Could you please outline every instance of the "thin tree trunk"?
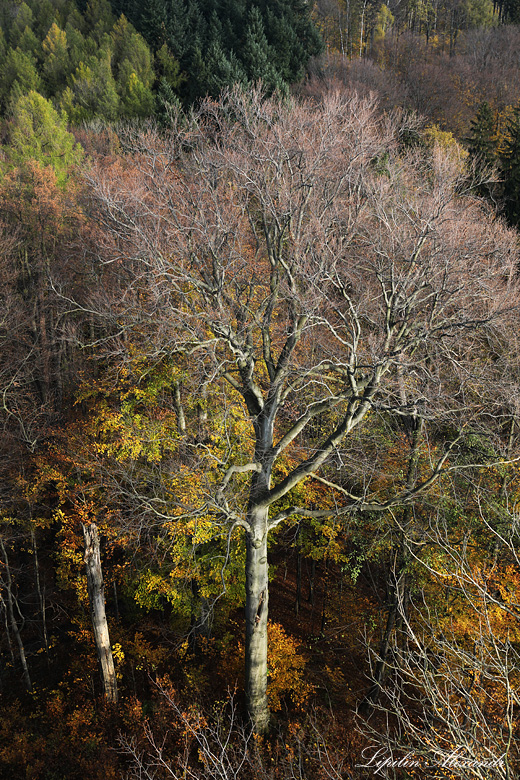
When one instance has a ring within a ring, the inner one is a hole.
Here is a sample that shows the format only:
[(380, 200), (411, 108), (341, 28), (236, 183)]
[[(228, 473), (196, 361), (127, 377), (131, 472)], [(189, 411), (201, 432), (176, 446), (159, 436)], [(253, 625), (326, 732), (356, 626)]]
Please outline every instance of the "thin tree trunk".
[(47, 656), (49, 652), (49, 645), (46, 621), (46, 613), (45, 596), (41, 586), (38, 552), (34, 528), (31, 524), (31, 539), (34, 557), (35, 577), (37, 592), (41, 611), (43, 637)]
[(104, 587), (101, 565), (98, 529), (94, 523), (89, 526), (82, 525), (85, 542), (85, 561), (87, 573), (87, 581), (94, 635), (98, 657), (100, 663), (104, 692), (108, 702), (116, 703), (118, 697), (116, 676), (111, 647), (105, 608)]
[[(301, 605), (301, 596), (302, 574), (302, 555), (298, 538), (297, 564), (296, 583), (296, 595), (295, 612), (298, 617), (300, 611)], [(299, 532), (298, 535), (299, 538)]]
[(376, 704), (379, 697), (381, 683), (386, 663), (390, 640), (396, 621), (399, 603), (399, 599), (398, 592), (399, 584), (396, 580), (392, 587), (392, 595), (385, 629), (379, 650), (378, 659), (374, 670), (373, 683), (359, 707), (359, 713), (364, 716), (368, 714), (374, 704)]
[(328, 593), (328, 567), (325, 563), (325, 569), (323, 583), (323, 595), (322, 608), (321, 623), (320, 634), (324, 637), (326, 622), (326, 604)]
[(246, 627), (245, 667), (246, 683), (246, 695), (248, 711), (255, 733), (262, 734), (266, 732), (269, 726), (269, 710), (267, 696), (267, 640), (268, 594), (267, 531), (267, 523), (268, 511), (266, 507), (261, 509), (252, 509), (249, 516), (251, 531), (246, 531), (246, 605), (245, 609)]
[(180, 386), (180, 382), (175, 382), (173, 390), (174, 400), (174, 407), (176, 412), (177, 420), (177, 426), (179, 434), (184, 435), (186, 431), (186, 421), (183, 406), (181, 401)]
[[(405, 537), (412, 515), (410, 504), (404, 507), (402, 514), (400, 540), (393, 553), (389, 575), (390, 605), (385, 630), (380, 645), (378, 658), (374, 672), (374, 681), (359, 707), (360, 714), (367, 715), (372, 705), (376, 703), (378, 699), (390, 644), (390, 638), (396, 624), (400, 610), (406, 607), (408, 598), (405, 572), (407, 564)], [(411, 440), (411, 451), (409, 457), (405, 486), (409, 490), (413, 487), (419, 456), (419, 450), (424, 424), (423, 420), (410, 417), (405, 420)], [(406, 401), (403, 390), (403, 401)]]
[(9, 626), (8, 613), (8, 609), (2, 594), (0, 592), (0, 605), (4, 612), (4, 616), (7, 640), (11, 658), (12, 666), (14, 667), (16, 662), (14, 652), (12, 645)]
[(5, 567), (6, 577), (7, 610), (12, 631), (18, 648), (25, 684), (28, 691), (32, 691), (32, 686), (27, 663), (24, 647), (14, 612), (14, 604), (15, 600), (12, 587), (12, 581), (7, 553), (3, 540), (0, 539), (0, 546)]
[(308, 601), (311, 605), (312, 608), (314, 608), (315, 600), (315, 587), (316, 565), (316, 560), (313, 558), (311, 562), (311, 572), (309, 578), (309, 586)]
[(118, 623), (120, 622), (120, 615), (119, 610), (118, 597), (117, 586), (115, 581), (115, 579), (113, 583), (114, 599), (114, 604), (115, 618)]
[(191, 587), (191, 591), (193, 597), (191, 615), (190, 642), (191, 650), (196, 654), (199, 649), (199, 638), (210, 638), (212, 627), (212, 605), (210, 601), (207, 597), (202, 596), (196, 580), (192, 580)]

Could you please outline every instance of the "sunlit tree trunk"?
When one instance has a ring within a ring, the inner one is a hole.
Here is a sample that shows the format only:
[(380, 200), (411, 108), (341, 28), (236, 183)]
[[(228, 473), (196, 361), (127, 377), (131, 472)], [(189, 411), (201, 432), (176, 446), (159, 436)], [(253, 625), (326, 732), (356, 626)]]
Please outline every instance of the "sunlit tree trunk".
[(83, 525), (83, 530), (85, 542), (85, 561), (87, 573), (87, 581), (94, 635), (98, 657), (100, 662), (104, 693), (109, 702), (116, 703), (118, 698), (117, 683), (113, 658), (110, 644), (110, 640), (105, 608), (104, 587), (101, 565), (98, 529), (94, 523), (89, 526)]
[(267, 630), (268, 608), (267, 509), (257, 508), (251, 511), (251, 532), (246, 532), (246, 655), (245, 659), (246, 675), (246, 693), (249, 714), (256, 733), (265, 733), (269, 724), (269, 712), (267, 696)]

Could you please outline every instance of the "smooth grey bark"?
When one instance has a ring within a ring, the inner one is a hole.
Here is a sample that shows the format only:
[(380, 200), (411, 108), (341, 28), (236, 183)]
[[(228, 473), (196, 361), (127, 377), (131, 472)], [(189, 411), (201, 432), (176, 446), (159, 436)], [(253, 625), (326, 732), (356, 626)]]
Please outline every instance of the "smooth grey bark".
[(245, 609), (246, 627), (246, 647), (245, 660), (246, 694), (248, 711), (256, 733), (265, 733), (269, 725), (269, 710), (267, 696), (267, 631), (268, 609), (268, 570), (267, 547), (268, 529), (267, 524), (268, 510), (255, 508), (250, 514), (252, 532), (246, 532), (246, 605)]
[(82, 525), (85, 542), (85, 560), (87, 575), (87, 583), (95, 641), (101, 672), (104, 691), (106, 698), (109, 702), (116, 703), (118, 698), (117, 683), (110, 641), (108, 625), (106, 616), (103, 579), (101, 565), (98, 529), (94, 523), (88, 526)]

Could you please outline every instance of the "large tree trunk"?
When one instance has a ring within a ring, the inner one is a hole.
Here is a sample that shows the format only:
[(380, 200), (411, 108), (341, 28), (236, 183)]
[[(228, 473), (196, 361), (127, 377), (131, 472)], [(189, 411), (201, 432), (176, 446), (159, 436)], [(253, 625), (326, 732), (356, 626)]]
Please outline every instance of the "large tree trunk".
[(269, 724), (269, 710), (267, 696), (267, 635), (268, 601), (267, 527), (268, 513), (267, 508), (250, 510), (251, 532), (246, 532), (246, 644), (245, 653), (246, 694), (248, 710), (255, 733), (262, 734), (267, 731)]
[(83, 530), (85, 542), (85, 561), (87, 573), (87, 582), (96, 647), (101, 669), (104, 692), (108, 702), (116, 703), (118, 696), (115, 670), (111, 648), (105, 608), (104, 587), (101, 565), (98, 529), (94, 523), (89, 526), (83, 525)]

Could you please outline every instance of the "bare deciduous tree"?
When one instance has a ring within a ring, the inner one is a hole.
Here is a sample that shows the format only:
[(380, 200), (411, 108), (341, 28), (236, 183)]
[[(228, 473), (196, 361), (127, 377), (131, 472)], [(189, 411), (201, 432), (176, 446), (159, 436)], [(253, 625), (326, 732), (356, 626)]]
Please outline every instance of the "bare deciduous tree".
[[(373, 100), (329, 94), (319, 106), (309, 102), (290, 106), (234, 91), (215, 103), (207, 101), (194, 119), (163, 137), (151, 130), (123, 139), (128, 154), (114, 166), (93, 168), (89, 179), (105, 241), (99, 249), (107, 283), (91, 304), (113, 321), (113, 337), (105, 343), (113, 359), (127, 361), (130, 347), (157, 361), (187, 359), (200, 383), (228, 383), (236, 394), (250, 429), (237, 458), (215, 462), (198, 511), (246, 532), (246, 689), (249, 711), (256, 732), (265, 732), (269, 721), (267, 696), (268, 532), (287, 519), (363, 510), (382, 511), (411, 501), (457, 460), (457, 448), (466, 427), (481, 412), (482, 400), (476, 387), (489, 389), (485, 334), (490, 324), (499, 329), (502, 315), (515, 303), (516, 238), (488, 216), (481, 204), (464, 195), (461, 163), (454, 152), (405, 150), (400, 142), (405, 128), (399, 116), (381, 116)], [(349, 478), (348, 441), (372, 412), (445, 420), (445, 444), (432, 452), (428, 470), (386, 496), (372, 491), (376, 484)], [(307, 479), (318, 480), (335, 494), (338, 509), (313, 509), (291, 502), (291, 491)], [(145, 500), (148, 509), (168, 520), (164, 496)], [(247, 499), (233, 487), (250, 474)], [(327, 467), (332, 458), (337, 474)]]

